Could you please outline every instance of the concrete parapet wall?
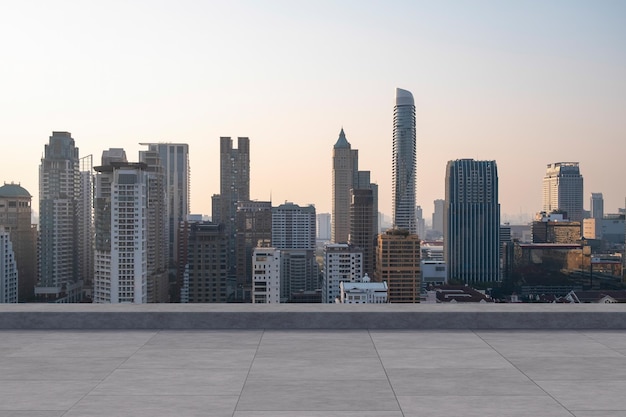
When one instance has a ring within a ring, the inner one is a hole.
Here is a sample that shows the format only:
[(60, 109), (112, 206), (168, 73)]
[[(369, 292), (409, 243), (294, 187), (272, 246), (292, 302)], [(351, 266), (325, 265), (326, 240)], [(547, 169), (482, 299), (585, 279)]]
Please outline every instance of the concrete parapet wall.
[(275, 305), (229, 304), (156, 304), (134, 305), (72, 304), (0, 304), (0, 329), (231, 329), (480, 329), (626, 329), (626, 304), (601, 305), (595, 304), (548, 304), (402, 305), (346, 305), (294, 304)]

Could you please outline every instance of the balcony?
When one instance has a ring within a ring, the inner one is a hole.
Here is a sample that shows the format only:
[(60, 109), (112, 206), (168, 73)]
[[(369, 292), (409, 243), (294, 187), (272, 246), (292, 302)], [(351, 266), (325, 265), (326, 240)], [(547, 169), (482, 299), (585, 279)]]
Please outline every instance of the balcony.
[(168, 416), (301, 417), (500, 416), (626, 416), (626, 307), (622, 305), (277, 305), (72, 305), (24, 304), (0, 306), (0, 416)]

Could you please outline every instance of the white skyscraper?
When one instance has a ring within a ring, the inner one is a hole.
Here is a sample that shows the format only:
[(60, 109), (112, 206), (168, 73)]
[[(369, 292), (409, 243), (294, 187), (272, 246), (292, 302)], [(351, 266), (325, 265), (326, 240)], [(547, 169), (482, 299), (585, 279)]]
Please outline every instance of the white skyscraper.
[(556, 210), (567, 212), (567, 218), (572, 221), (582, 221), (584, 216), (583, 203), (583, 178), (579, 171), (579, 162), (559, 162), (548, 164), (546, 174), (543, 180), (543, 205), (542, 210), (548, 214)]
[(396, 100), (394, 109), (393, 132), (392, 177), (392, 196), (393, 226), (398, 228), (407, 230), (412, 234), (417, 234), (416, 215), (416, 129), (415, 108), (413, 96), (409, 91), (396, 88)]
[(125, 153), (122, 149), (112, 149), (103, 153), (102, 165), (94, 168), (97, 172), (96, 179), (95, 199), (96, 247), (93, 301), (97, 303), (147, 303), (147, 277), (148, 273), (147, 246), (147, 224), (148, 176), (146, 163), (127, 163)]

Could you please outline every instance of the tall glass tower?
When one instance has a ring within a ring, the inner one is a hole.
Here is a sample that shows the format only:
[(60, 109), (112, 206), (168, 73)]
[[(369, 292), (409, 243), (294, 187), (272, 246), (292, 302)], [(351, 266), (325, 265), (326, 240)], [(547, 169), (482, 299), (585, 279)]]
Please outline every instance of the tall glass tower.
[(497, 167), (495, 161), (478, 161), (471, 159), (461, 159), (448, 162), (446, 172), (444, 218), (444, 256), (448, 269), (448, 278), (468, 283), (499, 281), (500, 215), (500, 206), (498, 200), (498, 184)]
[(392, 193), (393, 227), (407, 230), (412, 234), (417, 234), (416, 214), (416, 129), (415, 108), (413, 96), (409, 91), (396, 88), (396, 101), (394, 109), (393, 140), (392, 173)]

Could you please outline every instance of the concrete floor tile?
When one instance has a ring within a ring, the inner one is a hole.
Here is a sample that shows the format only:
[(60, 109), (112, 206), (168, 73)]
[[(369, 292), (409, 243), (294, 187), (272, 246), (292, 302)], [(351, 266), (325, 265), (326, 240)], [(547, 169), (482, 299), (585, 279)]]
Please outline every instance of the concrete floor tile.
[(402, 412), (400, 411), (329, 411), (296, 411), (292, 410), (290, 411), (236, 411), (233, 415), (233, 417), (403, 417)]
[(103, 379), (120, 366), (127, 358), (120, 358), (96, 357), (92, 358), (86, 357), (6, 357), (0, 359), (0, 380), (94, 380), (99, 381)]
[(622, 357), (549, 357), (519, 358), (511, 359), (512, 364), (531, 379), (535, 380), (614, 380), (618, 381), (626, 379), (626, 356)]
[(260, 341), (263, 334), (263, 330), (161, 330), (145, 344), (144, 349), (148, 349), (152, 347), (174, 349), (256, 349)]
[(438, 331), (434, 330), (416, 331), (403, 331), (370, 330), (371, 337), (377, 349), (418, 348), (484, 348), (489, 347), (485, 342), (473, 332), (469, 330), (458, 330)]
[(572, 412), (575, 417), (621, 417), (626, 416), (626, 409), (622, 410), (618, 410), (600, 411), (578, 411), (574, 410)]
[(170, 417), (174, 416), (179, 417), (232, 417), (238, 398), (237, 396), (204, 396), (182, 395), (177, 396), (159, 395), (131, 396), (110, 396), (88, 395), (69, 410), (63, 417)]
[(508, 358), (569, 357), (620, 357), (621, 355), (614, 350), (609, 348), (602, 344), (583, 335), (574, 339), (562, 338), (557, 332), (552, 337), (524, 339), (517, 339), (513, 337), (507, 339), (491, 340), (488, 341), (489, 345), (504, 356)]
[(32, 410), (24, 411), (4, 411), (0, 410), (0, 417), (62, 417), (65, 413), (65, 411), (36, 411)]
[(512, 368), (502, 369), (407, 369), (397, 369), (387, 369), (387, 373), (393, 389), (397, 396), (492, 396), (540, 396), (545, 394), (534, 382), (518, 371)]
[(236, 410), (241, 411), (399, 411), (399, 406), (387, 380), (374, 380), (356, 381), (352, 380), (316, 381), (307, 380), (299, 381), (286, 381), (282, 383), (273, 380), (249, 379), (246, 383)]
[(385, 369), (398, 368), (431, 369), (458, 369), (462, 368), (475, 369), (501, 369), (512, 368), (512, 365), (497, 352), (490, 348), (472, 348), (468, 349), (379, 349), (378, 352)]
[(240, 395), (248, 370), (234, 369), (183, 369), (179, 368), (165, 369), (143, 369), (119, 369), (115, 371), (101, 383), (91, 394), (98, 395), (152, 395), (156, 393), (163, 395), (199, 395), (203, 396), (210, 395)]
[(354, 357), (350, 355), (329, 355), (322, 358), (316, 357), (282, 358), (278, 357), (264, 358), (256, 358), (250, 370), (249, 379), (254, 378), (278, 380), (338, 380), (353, 379), (357, 380), (376, 379), (386, 379), (386, 373), (378, 358), (366, 357)]
[(591, 339), (608, 347), (608, 348), (626, 350), (626, 332), (620, 331), (592, 330), (587, 331), (582, 331), (583, 334)]
[(575, 380), (575, 381), (536, 380), (535, 382), (550, 395), (570, 410), (588, 411), (599, 411), (626, 410), (626, 381)]
[(165, 349), (161, 348), (157, 349), (153, 347), (148, 349), (140, 349), (129, 358), (121, 367), (122, 369), (131, 368), (172, 368), (191, 369), (216, 368), (249, 369), (252, 363), (256, 350), (254, 349), (236, 349), (232, 350), (226, 349)]
[(399, 401), (404, 417), (433, 417), (452, 416), (475, 417), (527, 417), (531, 416), (552, 417), (571, 417), (571, 413), (548, 396), (457, 396), (435, 397), (421, 396), (417, 397), (411, 396), (397, 396)]
[(96, 382), (82, 381), (56, 381), (0, 381), (0, 410), (7, 411), (56, 411), (67, 410), (88, 393), (96, 387)]

